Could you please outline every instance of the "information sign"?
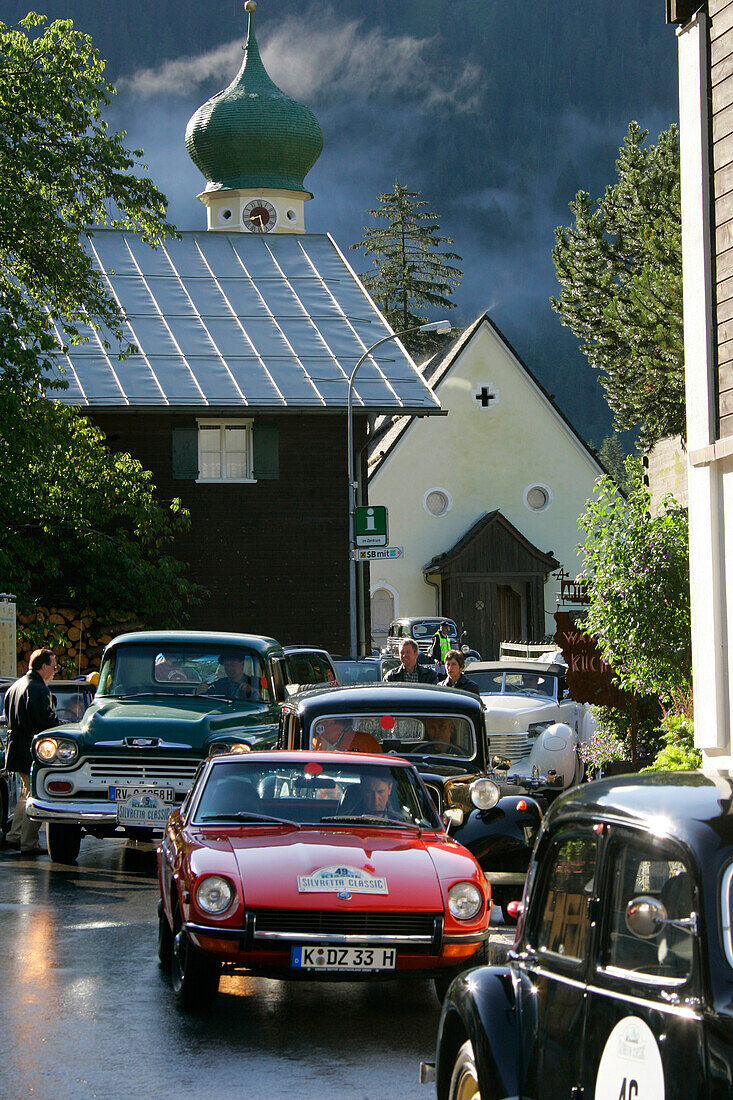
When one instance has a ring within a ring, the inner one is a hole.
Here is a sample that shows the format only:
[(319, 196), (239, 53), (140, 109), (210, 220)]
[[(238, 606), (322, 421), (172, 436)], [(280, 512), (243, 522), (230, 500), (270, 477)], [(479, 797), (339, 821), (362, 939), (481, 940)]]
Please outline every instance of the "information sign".
[(384, 506), (368, 505), (355, 508), (355, 543), (356, 547), (365, 546), (387, 546), (388, 540), (388, 509)]

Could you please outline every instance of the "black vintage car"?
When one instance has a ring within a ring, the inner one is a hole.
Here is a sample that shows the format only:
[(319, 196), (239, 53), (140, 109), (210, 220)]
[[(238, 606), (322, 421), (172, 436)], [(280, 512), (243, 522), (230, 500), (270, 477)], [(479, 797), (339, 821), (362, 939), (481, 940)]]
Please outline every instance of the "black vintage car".
[(507, 965), (475, 969), (452, 984), (441, 1015), (436, 1065), (423, 1067), (423, 1080), (436, 1076), (438, 1098), (501, 1098), (627, 1100), (727, 1100), (733, 1092), (733, 782), (690, 772), (632, 776), (580, 786), (558, 799), (545, 818), (529, 872), (517, 939)]
[(507, 905), (521, 896), (531, 851), (543, 815), (539, 804), (524, 791), (503, 783), (500, 778), (489, 773), (489, 755), (481, 701), (470, 693), (440, 686), (400, 684), (367, 684), (327, 689), (312, 689), (286, 702), (281, 717), (278, 746), (287, 749), (334, 749), (389, 752), (405, 758), (417, 766), (440, 812), (446, 815), (451, 835), (474, 854), (491, 885), (494, 900), (508, 918)]

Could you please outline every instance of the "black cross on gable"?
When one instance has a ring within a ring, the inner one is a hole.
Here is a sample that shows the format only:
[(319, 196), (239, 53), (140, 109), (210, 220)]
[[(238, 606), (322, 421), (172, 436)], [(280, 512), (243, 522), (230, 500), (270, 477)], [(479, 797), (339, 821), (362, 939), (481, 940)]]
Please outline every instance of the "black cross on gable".
[(496, 395), (489, 392), (488, 388), (485, 385), (475, 396), (475, 400), (480, 401), (483, 408), (487, 408), (489, 406), (490, 402), (496, 399)]

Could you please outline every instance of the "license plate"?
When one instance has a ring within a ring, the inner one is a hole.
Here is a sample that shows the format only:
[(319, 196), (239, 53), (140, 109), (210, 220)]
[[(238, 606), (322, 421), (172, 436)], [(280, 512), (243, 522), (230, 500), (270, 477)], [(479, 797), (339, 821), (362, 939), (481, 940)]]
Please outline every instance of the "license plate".
[(163, 802), (173, 802), (175, 793), (172, 787), (155, 787), (146, 785), (144, 786), (111, 786), (109, 789), (109, 799), (112, 801), (125, 801), (135, 797), (140, 798), (146, 796), (154, 797)]
[(173, 807), (173, 790), (169, 788), (110, 788), (110, 794), (116, 805), (118, 823), (127, 826), (154, 827), (164, 828)]
[(375, 948), (371, 947), (351, 948), (316, 946), (298, 946), (292, 948), (291, 967), (309, 970), (336, 971), (372, 971), (395, 970), (397, 954), (396, 948)]

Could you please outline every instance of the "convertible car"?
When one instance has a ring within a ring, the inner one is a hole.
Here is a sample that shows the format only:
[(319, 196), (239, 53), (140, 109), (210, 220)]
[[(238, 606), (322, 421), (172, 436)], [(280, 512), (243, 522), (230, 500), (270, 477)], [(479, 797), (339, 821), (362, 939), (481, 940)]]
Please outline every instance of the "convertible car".
[(410, 762), (394, 757), (323, 752), (254, 752), (218, 755), (205, 762), (182, 806), (171, 814), (159, 854), (159, 956), (179, 1004), (190, 1009), (204, 1008), (217, 992), (221, 972), (243, 971), (283, 979), (367, 980), (415, 977), (434, 978), (439, 996), (461, 969), (486, 960), (492, 892), (474, 857), (447, 835), (420, 776)]
[(543, 792), (550, 801), (562, 790), (571, 787), (583, 777), (584, 767), (578, 753), (578, 745), (588, 738), (595, 728), (595, 722), (587, 704), (579, 704), (570, 697), (565, 680), (565, 665), (535, 660), (524, 661), (473, 662), (466, 674), (478, 684), (485, 710), (485, 721), (492, 754), (505, 761), (508, 777), (532, 774), (534, 768), (541, 774), (560, 777), (560, 782)]

